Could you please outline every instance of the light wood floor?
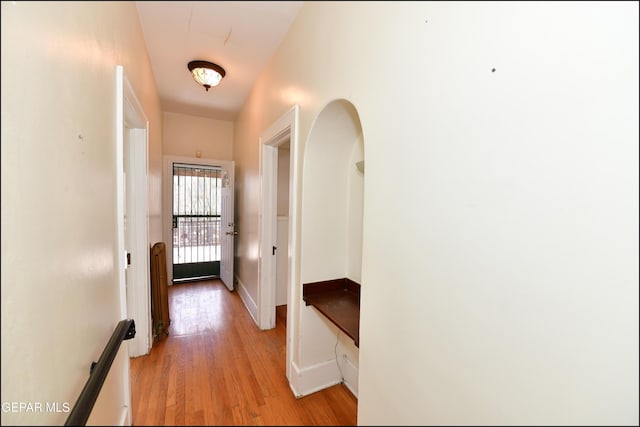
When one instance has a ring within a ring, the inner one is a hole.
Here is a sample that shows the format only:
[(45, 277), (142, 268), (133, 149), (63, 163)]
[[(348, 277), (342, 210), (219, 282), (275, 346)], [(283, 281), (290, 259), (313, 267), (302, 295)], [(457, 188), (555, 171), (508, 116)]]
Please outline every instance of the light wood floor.
[(132, 416), (133, 425), (328, 425), (344, 426), (356, 425), (357, 399), (345, 386), (340, 384), (298, 399), (294, 397), (285, 375), (286, 306), (278, 307), (276, 328), (264, 332), (258, 329), (236, 292), (229, 292), (219, 280), (174, 285), (169, 288), (169, 303), (171, 323), (168, 338), (154, 345), (149, 355), (131, 359)]

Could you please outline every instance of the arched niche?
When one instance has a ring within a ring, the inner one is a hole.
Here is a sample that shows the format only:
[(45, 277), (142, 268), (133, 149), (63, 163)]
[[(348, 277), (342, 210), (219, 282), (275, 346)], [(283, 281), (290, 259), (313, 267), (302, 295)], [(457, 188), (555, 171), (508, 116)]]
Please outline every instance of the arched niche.
[(305, 374), (294, 380), (296, 390), (303, 395), (342, 381), (357, 397), (358, 391), (360, 291), (361, 285), (364, 176), (364, 140), (359, 114), (352, 103), (341, 98), (328, 103), (314, 121), (305, 147), (302, 182), (301, 247), (300, 275), (305, 306), (300, 313), (300, 333), (301, 339), (298, 355), (297, 365)]
[[(361, 276), (363, 198), (364, 180), (364, 145), (362, 127), (357, 110), (352, 103), (344, 99), (339, 99), (331, 102), (320, 112), (313, 125), (305, 149), (303, 175), (302, 220), (302, 254), (301, 273), (303, 283), (346, 277), (360, 284)], [(356, 166), (360, 162), (360, 169)]]
[(364, 140), (359, 114), (352, 103), (343, 98), (328, 103), (317, 116), (312, 126), (305, 148), (302, 176), (301, 243), (300, 277), (302, 281), (304, 306), (300, 313), (300, 345), (298, 349), (296, 364), (304, 374), (293, 378), (293, 386), (301, 396), (342, 381), (357, 397), (358, 391), (360, 290), (361, 287), (364, 174)]

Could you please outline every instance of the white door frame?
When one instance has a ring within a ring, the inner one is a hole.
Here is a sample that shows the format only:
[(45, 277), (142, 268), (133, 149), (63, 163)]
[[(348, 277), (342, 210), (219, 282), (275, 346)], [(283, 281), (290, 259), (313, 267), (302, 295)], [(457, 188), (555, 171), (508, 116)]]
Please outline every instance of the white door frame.
[(289, 197), (289, 221), (288, 244), (287, 305), (286, 377), (290, 379), (293, 359), (293, 337), (297, 336), (297, 325), (293, 320), (299, 309), (299, 301), (297, 288), (298, 278), (298, 230), (299, 216), (298, 189), (299, 173), (298, 150), (298, 126), (299, 106), (295, 105), (264, 132), (260, 137), (260, 172), (261, 188), (260, 251), (258, 267), (259, 280), (258, 293), (258, 326), (262, 329), (270, 329), (275, 327), (276, 288), (276, 257), (272, 252), (272, 246), (276, 246), (277, 236), (277, 180), (278, 146), (290, 140)]
[[(231, 160), (222, 160), (181, 156), (165, 155), (163, 158), (164, 162), (163, 173), (163, 196), (164, 201), (163, 238), (167, 249), (166, 253), (168, 270), (168, 281), (170, 286), (173, 282), (173, 233), (172, 228), (173, 176), (173, 163), (179, 163), (193, 165), (216, 166), (232, 171), (229, 175), (232, 186), (234, 178), (233, 172), (235, 163)], [(228, 231), (226, 227), (221, 227), (221, 233)], [(234, 284), (224, 284), (228, 287)], [(233, 269), (230, 276), (233, 277)], [(235, 204), (235, 199), (231, 201)], [(234, 196), (232, 189), (231, 195)]]
[[(149, 286), (148, 202), (148, 122), (147, 117), (121, 65), (117, 65), (115, 69), (116, 73), (116, 203), (117, 225), (117, 264), (120, 295), (120, 319), (134, 319), (136, 328), (136, 337), (126, 343), (129, 357), (148, 354), (152, 342)], [(127, 374), (124, 380), (124, 390), (126, 412), (125, 416), (127, 426), (131, 419), (131, 403), (128, 364), (126, 364)], [(131, 253), (131, 265), (127, 267), (127, 252)], [(127, 186), (130, 197), (129, 202), (125, 200)], [(132, 242), (131, 247), (126, 247), (126, 241)], [(127, 214), (127, 228), (123, 221)]]

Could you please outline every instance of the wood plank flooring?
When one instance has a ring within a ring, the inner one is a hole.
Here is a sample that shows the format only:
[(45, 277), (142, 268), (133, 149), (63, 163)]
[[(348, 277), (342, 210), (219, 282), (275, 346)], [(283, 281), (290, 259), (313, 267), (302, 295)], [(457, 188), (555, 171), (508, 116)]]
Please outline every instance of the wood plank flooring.
[(276, 328), (264, 332), (258, 329), (236, 292), (229, 292), (219, 280), (172, 285), (169, 289), (169, 306), (171, 322), (168, 338), (154, 344), (150, 354), (131, 359), (132, 425), (328, 425), (345, 426), (356, 425), (357, 399), (345, 386), (340, 384), (298, 399), (294, 397), (285, 375), (286, 306), (278, 307)]

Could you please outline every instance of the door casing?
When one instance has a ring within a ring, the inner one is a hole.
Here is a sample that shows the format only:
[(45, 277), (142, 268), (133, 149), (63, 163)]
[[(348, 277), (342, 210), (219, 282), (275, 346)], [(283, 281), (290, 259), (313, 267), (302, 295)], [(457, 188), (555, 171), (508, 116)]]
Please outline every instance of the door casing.
[(291, 383), (293, 356), (296, 352), (297, 342), (293, 340), (297, 335), (298, 324), (294, 321), (298, 316), (301, 297), (298, 287), (299, 263), (298, 235), (300, 210), (298, 199), (299, 164), (298, 157), (299, 147), (298, 128), (299, 106), (295, 104), (291, 109), (269, 127), (260, 137), (260, 164), (261, 194), (260, 245), (260, 251), (258, 267), (259, 284), (258, 289), (257, 317), (259, 329), (270, 329), (275, 327), (276, 303), (276, 259), (271, 248), (277, 244), (277, 180), (278, 146), (290, 140), (289, 195), (289, 212), (287, 293), (286, 375)]
[[(148, 119), (125, 73), (123, 66), (115, 66), (116, 83), (116, 208), (117, 250), (116, 263), (120, 296), (120, 319), (135, 319), (137, 335), (126, 343), (130, 357), (149, 353), (151, 344), (151, 329), (149, 283), (148, 274), (148, 209), (147, 205), (148, 191), (147, 183), (148, 169)], [(122, 424), (128, 426), (131, 422), (131, 404), (129, 370), (127, 362), (125, 375), (123, 379), (124, 393)], [(127, 267), (127, 252), (131, 253), (131, 265)], [(127, 192), (129, 196), (138, 195), (125, 200)], [(125, 214), (127, 218), (127, 227), (125, 227)]]

